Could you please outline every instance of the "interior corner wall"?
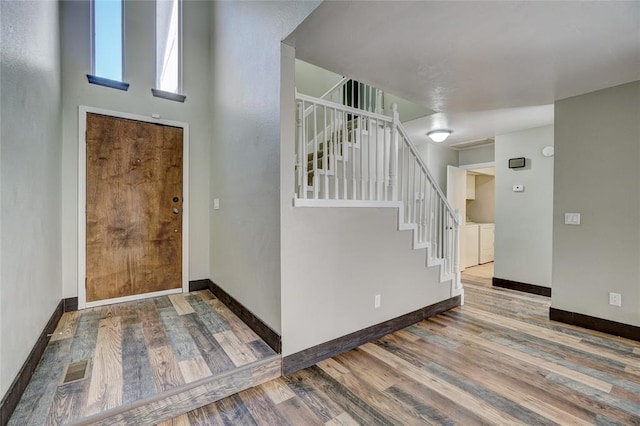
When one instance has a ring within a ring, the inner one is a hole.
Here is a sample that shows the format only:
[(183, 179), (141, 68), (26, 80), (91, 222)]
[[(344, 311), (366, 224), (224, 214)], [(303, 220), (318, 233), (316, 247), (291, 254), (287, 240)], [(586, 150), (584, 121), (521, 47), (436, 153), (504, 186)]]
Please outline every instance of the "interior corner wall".
[(4, 396), (61, 299), (61, 167), (61, 84), (58, 3), (53, 1), (38, 2), (1, 1), (0, 6), (1, 24), (0, 49), (2, 61), (0, 71), (0, 211), (0, 232), (2, 236), (0, 249), (0, 399)]
[[(640, 81), (618, 86), (558, 101), (555, 105), (555, 173), (553, 247), (553, 283), (552, 306), (559, 309), (632, 325), (640, 326), (640, 205)], [(581, 213), (581, 225), (564, 225), (564, 215), (568, 212)], [(622, 294), (622, 307), (617, 307), (608, 304), (609, 292)]]
[[(211, 279), (277, 332), (281, 333), (280, 276), (280, 121), (281, 42), (320, 2), (212, 2), (212, 75), (211, 100), (213, 109), (211, 147), (211, 197), (220, 199), (220, 210), (210, 211)], [(291, 57), (291, 72), (289, 83), (294, 87), (294, 59)], [(289, 101), (294, 105), (293, 94)]]
[[(495, 251), (494, 276), (498, 278), (545, 287), (552, 287), (552, 235), (553, 189), (554, 181), (553, 176), (554, 158), (542, 156), (542, 147), (554, 145), (553, 125), (495, 136)], [(508, 169), (508, 158), (526, 157), (526, 167), (519, 169)], [(524, 185), (524, 192), (513, 192), (513, 185)]]
[(150, 117), (154, 113), (165, 119), (189, 123), (189, 225), (189, 280), (209, 279), (209, 157), (211, 112), (209, 95), (210, 67), (209, 55), (210, 49), (210, 2), (188, 1), (183, 2), (183, 91), (187, 100), (182, 103), (154, 97), (150, 89), (155, 86), (155, 1), (125, 1), (125, 61), (124, 80), (130, 84), (128, 91), (117, 90), (87, 83), (87, 76), (91, 70), (90, 0), (60, 1), (61, 19), (63, 106), (63, 125), (62, 220), (63, 242), (62, 246), (63, 294), (65, 298), (77, 296), (78, 270), (78, 106), (83, 105)]

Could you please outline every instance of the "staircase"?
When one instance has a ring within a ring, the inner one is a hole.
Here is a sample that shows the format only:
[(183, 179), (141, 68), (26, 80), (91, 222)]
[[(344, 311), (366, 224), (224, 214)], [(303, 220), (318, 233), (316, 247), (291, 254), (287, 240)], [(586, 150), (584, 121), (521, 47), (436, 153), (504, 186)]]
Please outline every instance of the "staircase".
[(296, 93), (297, 113), (296, 154), (296, 188), (294, 207), (390, 207), (398, 209), (398, 230), (411, 230), (413, 234), (413, 250), (426, 249), (426, 267), (439, 266), (441, 282), (451, 282), (451, 297), (462, 295), (459, 267), (459, 213), (452, 209), (400, 122), (396, 104), (392, 104), (390, 117), (382, 114), (381, 92), (369, 86), (344, 78), (319, 99)]

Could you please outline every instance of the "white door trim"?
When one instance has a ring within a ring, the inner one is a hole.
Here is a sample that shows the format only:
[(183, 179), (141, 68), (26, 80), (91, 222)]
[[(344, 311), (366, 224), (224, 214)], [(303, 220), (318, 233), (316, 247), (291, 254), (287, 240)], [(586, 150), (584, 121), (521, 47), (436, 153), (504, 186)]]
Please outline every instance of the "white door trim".
[[(189, 291), (189, 123), (160, 119), (128, 113), (114, 111), (82, 105), (79, 105), (78, 179), (78, 308), (80, 309), (114, 303), (135, 300), (162, 295)], [(183, 129), (183, 172), (182, 237), (182, 289), (155, 292), (97, 301), (87, 303), (85, 282), (86, 274), (86, 145), (86, 117), (89, 112), (113, 117), (133, 120), (155, 124), (166, 125)]]

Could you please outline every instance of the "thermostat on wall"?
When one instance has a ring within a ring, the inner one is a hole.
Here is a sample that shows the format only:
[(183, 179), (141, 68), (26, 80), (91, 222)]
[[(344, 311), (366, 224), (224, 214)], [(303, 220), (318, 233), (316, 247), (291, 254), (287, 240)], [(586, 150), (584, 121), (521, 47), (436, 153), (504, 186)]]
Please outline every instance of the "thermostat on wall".
[(509, 168), (521, 168), (525, 167), (525, 163), (526, 163), (525, 157), (520, 157), (518, 158), (513, 158), (509, 159)]

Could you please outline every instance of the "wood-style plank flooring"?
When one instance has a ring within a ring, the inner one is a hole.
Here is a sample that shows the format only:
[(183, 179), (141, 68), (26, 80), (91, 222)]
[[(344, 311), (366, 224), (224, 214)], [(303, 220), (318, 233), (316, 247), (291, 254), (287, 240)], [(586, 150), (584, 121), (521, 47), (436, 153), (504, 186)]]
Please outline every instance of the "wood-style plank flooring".
[(394, 333), (284, 378), (274, 380), (167, 421), (161, 426), (178, 425), (418, 425), (425, 424), (470, 425), (482, 424), (563, 425), (640, 425), (640, 343), (547, 320), (550, 298), (490, 286), (492, 263), (465, 271), (465, 305)]
[[(10, 420), (9, 425), (58, 425), (93, 415), (143, 399), (151, 399), (162, 392), (174, 390), (193, 382), (222, 374), (276, 355), (258, 336), (207, 290), (101, 307), (66, 313), (62, 317), (28, 386)], [(66, 365), (88, 359), (87, 379), (62, 384)]]

